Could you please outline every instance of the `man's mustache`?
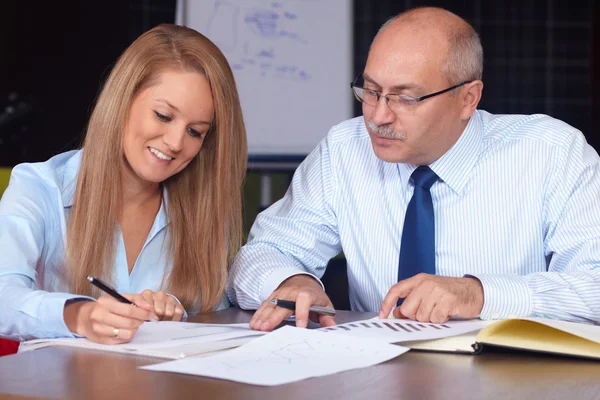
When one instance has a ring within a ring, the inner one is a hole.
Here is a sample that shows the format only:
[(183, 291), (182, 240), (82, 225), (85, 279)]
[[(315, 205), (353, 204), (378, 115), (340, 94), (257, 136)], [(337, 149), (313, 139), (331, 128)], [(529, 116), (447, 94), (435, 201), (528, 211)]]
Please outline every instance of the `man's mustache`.
[(405, 140), (406, 136), (401, 132), (397, 132), (391, 124), (381, 125), (381, 126), (376, 124), (372, 121), (368, 121), (368, 126), (372, 132), (382, 137), (393, 139), (401, 140)]

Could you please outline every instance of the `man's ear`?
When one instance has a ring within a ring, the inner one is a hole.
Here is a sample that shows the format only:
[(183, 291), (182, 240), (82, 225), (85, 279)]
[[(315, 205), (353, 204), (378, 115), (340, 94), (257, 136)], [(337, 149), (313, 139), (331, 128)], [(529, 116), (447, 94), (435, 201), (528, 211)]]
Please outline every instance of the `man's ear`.
[(461, 119), (468, 120), (477, 108), (478, 105), (481, 99), (483, 87), (483, 82), (480, 80), (476, 80), (465, 85), (462, 94), (462, 102)]

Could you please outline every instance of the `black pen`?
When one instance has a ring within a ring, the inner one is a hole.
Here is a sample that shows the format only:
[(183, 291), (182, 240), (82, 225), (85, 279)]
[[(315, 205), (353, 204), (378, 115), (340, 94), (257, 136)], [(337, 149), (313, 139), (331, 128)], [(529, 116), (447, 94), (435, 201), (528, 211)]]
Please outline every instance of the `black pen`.
[[(269, 302), (279, 307), (294, 311), (296, 307), (296, 303), (294, 301), (274, 299), (273, 300), (269, 300)], [(319, 306), (311, 306), (309, 309), (310, 312), (314, 312), (320, 314), (336, 315), (335, 309)]]
[(116, 299), (121, 302), (135, 306), (135, 304), (117, 292), (117, 291), (101, 281), (101, 280), (92, 276), (87, 276), (87, 280), (93, 285), (97, 287), (103, 291)]

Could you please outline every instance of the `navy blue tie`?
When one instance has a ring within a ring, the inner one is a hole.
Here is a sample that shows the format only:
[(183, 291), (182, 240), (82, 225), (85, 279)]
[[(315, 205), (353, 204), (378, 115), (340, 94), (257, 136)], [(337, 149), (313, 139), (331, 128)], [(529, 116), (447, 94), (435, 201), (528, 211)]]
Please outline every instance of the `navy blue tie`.
[[(419, 273), (435, 274), (435, 236), (433, 203), (430, 191), (431, 186), (440, 178), (428, 166), (420, 166), (410, 175), (415, 187), (413, 195), (408, 205), (405, 218), (401, 242), (398, 275), (398, 281), (409, 278)], [(399, 299), (398, 306), (402, 303), (403, 299)]]

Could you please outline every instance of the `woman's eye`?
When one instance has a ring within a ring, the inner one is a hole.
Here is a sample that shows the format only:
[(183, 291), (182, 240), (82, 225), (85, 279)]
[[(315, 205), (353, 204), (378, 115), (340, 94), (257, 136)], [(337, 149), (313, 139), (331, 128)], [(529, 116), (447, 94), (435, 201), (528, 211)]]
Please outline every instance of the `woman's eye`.
[(188, 128), (188, 133), (193, 137), (198, 137), (198, 138), (202, 137), (202, 133), (194, 129), (190, 128)]
[(164, 122), (170, 122), (171, 120), (172, 119), (168, 116), (162, 114), (156, 111), (154, 111), (155, 114), (158, 119)]

